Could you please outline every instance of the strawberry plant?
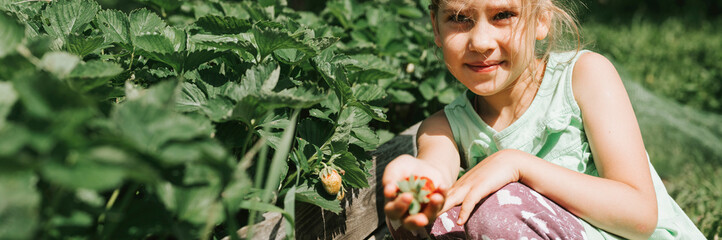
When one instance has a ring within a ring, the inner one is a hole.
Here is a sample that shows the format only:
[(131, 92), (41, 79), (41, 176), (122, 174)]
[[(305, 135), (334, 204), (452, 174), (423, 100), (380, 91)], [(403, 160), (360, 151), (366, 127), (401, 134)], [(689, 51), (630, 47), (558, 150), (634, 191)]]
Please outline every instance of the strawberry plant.
[[(400, 122), (416, 122), (429, 113), (427, 109), (449, 101), (456, 88), (446, 82), (446, 74), (435, 55), (427, 49), (431, 40), (423, 5), (400, 0), (390, 2), (391, 8), (377, 8), (378, 2), (330, 1), (318, 12), (297, 11), (288, 7), (284, 1), (188, 1), (162, 0), (138, 1), (136, 9), (105, 9), (93, 0), (24, 1), (0, 0), (0, 113), (0, 238), (137, 238), (160, 237), (187, 238), (235, 237), (235, 231), (260, 220), (260, 212), (280, 212), (285, 217), (289, 236), (293, 236), (294, 201), (307, 202), (338, 213), (347, 189), (369, 187), (367, 180), (372, 163), (368, 153), (403, 127)], [(325, 178), (333, 181), (333, 188), (325, 189)], [(401, 113), (387, 116), (389, 109)], [(408, 104), (423, 98), (420, 105)], [(413, 114), (413, 120), (401, 118)]]

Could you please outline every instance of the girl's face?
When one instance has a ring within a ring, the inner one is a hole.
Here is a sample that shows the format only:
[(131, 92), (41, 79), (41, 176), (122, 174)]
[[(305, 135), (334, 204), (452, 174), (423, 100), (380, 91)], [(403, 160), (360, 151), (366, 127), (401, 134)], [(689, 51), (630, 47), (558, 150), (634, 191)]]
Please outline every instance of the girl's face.
[[(435, 36), (435, 43), (442, 48), (444, 59), (450, 72), (471, 91), (482, 96), (491, 96), (509, 88), (526, 70), (534, 58), (533, 40), (529, 40), (527, 32), (527, 24), (534, 24), (528, 19), (523, 19), (521, 10), (522, 6), (521, 0), (449, 0), (440, 4), (438, 10), (432, 14)], [(540, 39), (546, 38), (547, 28), (542, 24), (537, 24), (535, 38)]]

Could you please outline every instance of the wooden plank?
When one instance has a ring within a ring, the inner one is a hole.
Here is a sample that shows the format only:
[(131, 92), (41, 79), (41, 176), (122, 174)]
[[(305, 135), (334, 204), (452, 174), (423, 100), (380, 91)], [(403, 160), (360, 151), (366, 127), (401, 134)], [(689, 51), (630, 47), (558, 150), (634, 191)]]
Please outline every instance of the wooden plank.
[[(362, 189), (354, 189), (348, 193), (346, 198), (342, 203), (345, 209), (339, 214), (324, 210), (314, 205), (302, 202), (296, 202), (296, 239), (324, 240), (365, 239), (371, 237), (379, 238), (372, 235), (379, 227), (385, 224), (383, 209), (384, 201), (382, 191), (381, 180), (384, 169), (389, 162), (401, 154), (416, 154), (415, 136), (420, 123), (417, 123), (371, 153), (373, 158), (374, 168), (368, 180), (370, 187)], [(285, 235), (284, 225), (280, 214), (273, 213), (264, 214), (265, 220), (255, 225), (253, 239), (283, 239)], [(247, 226), (238, 231), (241, 238), (245, 237)]]

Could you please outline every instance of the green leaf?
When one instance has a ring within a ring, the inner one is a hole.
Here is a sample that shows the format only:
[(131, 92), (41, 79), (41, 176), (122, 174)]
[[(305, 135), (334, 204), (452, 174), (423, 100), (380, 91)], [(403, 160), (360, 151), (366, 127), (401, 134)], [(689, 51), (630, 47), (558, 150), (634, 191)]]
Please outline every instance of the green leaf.
[[(190, 187), (177, 186), (167, 182), (158, 185), (158, 196), (169, 210), (177, 215), (178, 218), (196, 225), (206, 224), (208, 222), (214, 225), (222, 220), (224, 216), (223, 212), (222, 205), (218, 200), (220, 192), (219, 184), (213, 184)], [(196, 168), (201, 166), (192, 166)]]
[(382, 87), (378, 85), (364, 84), (356, 85), (352, 88), (354, 97), (358, 100), (363, 101), (372, 101), (381, 99), (386, 98), (387, 95), (385, 91)]
[(366, 113), (366, 116), (368, 116), (376, 120), (383, 122), (389, 122), (386, 118), (386, 116), (383, 112), (382, 108), (378, 107), (374, 107), (362, 102), (359, 102), (356, 101), (349, 103), (349, 106), (353, 106), (358, 108), (362, 111)]
[(152, 12), (146, 9), (136, 9), (131, 12), (129, 16), (130, 28), (130, 32), (133, 36), (159, 32), (165, 28), (166, 24), (159, 16)]
[(253, 26), (248, 20), (242, 19), (236, 17), (228, 16), (221, 16), (209, 15), (200, 18), (196, 21), (196, 25), (202, 28), (202, 30), (215, 34), (235, 34), (245, 32), (249, 30)]
[(55, 184), (74, 189), (81, 188), (103, 191), (117, 187), (124, 180), (125, 170), (114, 165), (98, 163), (87, 159), (73, 159), (78, 161), (70, 165), (65, 165), (54, 162), (48, 162), (43, 165), (41, 170), (42, 176)]
[(273, 53), (276, 58), (277, 59), (282, 62), (288, 64), (295, 64), (305, 59), (307, 55), (304, 53), (295, 49), (279, 49), (273, 52)]
[(90, 90), (108, 83), (110, 79), (120, 74), (124, 71), (119, 64), (112, 62), (106, 62), (95, 60), (77, 65), (69, 75), (69, 82), (72, 88), (84, 92)]
[(319, 195), (318, 191), (325, 191), (312, 186), (308, 184), (301, 184), (296, 190), (295, 197), (297, 201), (309, 203), (320, 207), (324, 209), (338, 214), (343, 210), (340, 205), (339, 201), (335, 199), (335, 196), (330, 196), (326, 197)]
[(173, 97), (175, 96), (177, 81), (167, 81), (163, 83), (158, 84), (142, 93), (128, 93), (129, 100), (117, 106), (111, 113), (111, 119), (121, 136), (125, 137), (129, 143), (133, 145), (142, 152), (153, 153), (157, 151), (167, 142), (188, 140), (201, 137), (206, 137), (210, 136), (212, 129), (211, 122), (205, 117), (194, 117), (180, 114), (174, 111), (174, 107)]
[(191, 41), (196, 43), (202, 45), (213, 47), (219, 50), (236, 50), (249, 53), (255, 57), (257, 53), (256, 49), (252, 43), (236, 36), (224, 36), (212, 35), (198, 34), (191, 37)]
[(0, 129), (3, 129), (5, 125), (6, 119), (11, 110), (18, 98), (17, 92), (15, 91), (11, 82), (0, 82)]
[(23, 39), (25, 34), (24, 30), (24, 26), (21, 25), (14, 19), (8, 16), (2, 12), (0, 12), (0, 59), (7, 55), (15, 52), (15, 48), (21, 43)]
[(96, 49), (100, 48), (105, 41), (104, 36), (86, 36), (75, 34), (70, 34), (66, 39), (66, 41), (63, 47), (67, 51), (82, 57), (94, 52)]
[(0, 174), (0, 193), (3, 197), (0, 200), (0, 222), (4, 223), (0, 225), (0, 238), (5, 239), (30, 239), (34, 237), (36, 228), (38, 225), (40, 209), (41, 196), (36, 189), (38, 179), (32, 171), (16, 171), (14, 172)]
[(411, 103), (415, 101), (415, 97), (409, 92), (404, 90), (390, 89), (386, 92), (392, 96), (393, 102), (402, 103)]
[[(358, 139), (366, 143), (374, 148), (379, 144), (379, 139), (378, 137), (373, 130), (372, 130), (367, 126), (360, 126), (362, 127), (357, 127), (352, 129), (352, 135)], [(369, 149), (365, 148), (365, 150), (372, 150), (374, 149)]]
[(379, 49), (385, 49), (389, 43), (393, 40), (398, 38), (402, 36), (400, 32), (399, 22), (395, 19), (395, 15), (391, 14), (384, 14), (381, 20), (384, 24), (381, 24), (376, 27), (376, 39), (377, 39), (376, 43)]
[(299, 36), (292, 36), (287, 32), (289, 31), (276, 28), (266, 27), (260, 27), (255, 24), (252, 31), (262, 59), (263, 59), (274, 51), (280, 49), (296, 49), (307, 54), (315, 54), (313, 47), (305, 44)]
[(184, 82), (181, 94), (176, 102), (176, 109), (183, 112), (200, 111), (210, 118), (210, 120), (217, 122), (226, 119), (231, 116), (234, 105), (231, 100), (224, 97), (208, 97), (199, 87), (192, 83)]
[(40, 62), (39, 66), (49, 72), (52, 73), (59, 78), (64, 78), (70, 74), (80, 61), (80, 58), (74, 55), (64, 52), (49, 52), (43, 56)]
[(170, 39), (163, 35), (159, 33), (149, 32), (151, 33), (142, 33), (136, 36), (134, 42), (135, 46), (139, 47), (139, 48), (148, 52), (159, 53), (172, 53), (177, 52), (173, 44)]
[(127, 15), (119, 10), (113, 10), (109, 9), (100, 11), (96, 16), (96, 24), (100, 30), (104, 33), (105, 39), (109, 42), (113, 42), (125, 44), (130, 44), (130, 23)]
[(100, 10), (100, 6), (96, 1), (82, 0), (70, 0), (66, 1), (53, 1), (42, 13), (44, 19), (43, 24), (45, 30), (50, 34), (57, 37), (61, 37), (69, 35), (71, 33), (79, 33), (84, 30), (85, 26), (95, 18), (95, 14)]
[(351, 186), (356, 188), (360, 188), (369, 187), (367, 180), (366, 175), (361, 169), (358, 164), (358, 162), (354, 156), (354, 155), (348, 152), (344, 152), (341, 156), (334, 161), (335, 165), (341, 168), (346, 172), (342, 176), (343, 180)]

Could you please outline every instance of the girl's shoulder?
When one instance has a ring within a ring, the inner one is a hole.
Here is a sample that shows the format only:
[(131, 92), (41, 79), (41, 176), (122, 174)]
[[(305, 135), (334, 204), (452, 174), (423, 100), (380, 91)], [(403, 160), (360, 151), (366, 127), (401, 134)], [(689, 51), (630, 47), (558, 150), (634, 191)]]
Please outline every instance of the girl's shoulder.
[(623, 85), (616, 69), (609, 59), (600, 54), (589, 51), (580, 53), (573, 66), (572, 80), (572, 86), (575, 98), (579, 101), (585, 94), (591, 91), (597, 91), (611, 87), (623, 87)]

